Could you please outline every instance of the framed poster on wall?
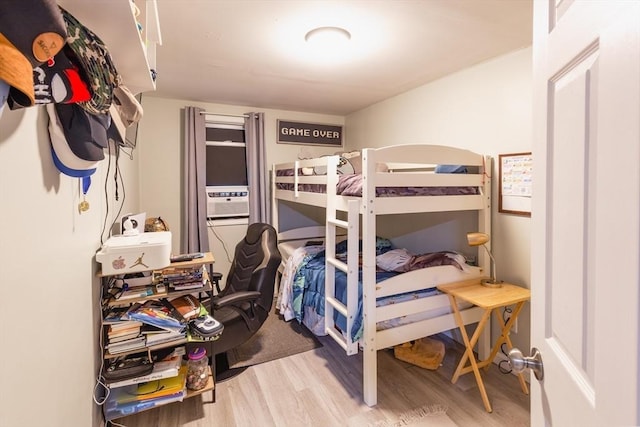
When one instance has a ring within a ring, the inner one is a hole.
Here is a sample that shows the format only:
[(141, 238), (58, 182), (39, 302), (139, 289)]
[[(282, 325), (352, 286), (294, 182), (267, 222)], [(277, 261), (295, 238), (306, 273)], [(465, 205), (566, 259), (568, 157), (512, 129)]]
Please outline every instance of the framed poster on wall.
[(343, 144), (343, 127), (339, 125), (323, 124), (307, 123), (281, 120), (277, 120), (278, 136), (277, 142), (285, 144), (319, 145), (324, 146), (334, 146), (341, 147)]
[(525, 216), (531, 216), (532, 178), (532, 152), (525, 153), (503, 154), (499, 155), (499, 204), (498, 209), (500, 213), (506, 213)]

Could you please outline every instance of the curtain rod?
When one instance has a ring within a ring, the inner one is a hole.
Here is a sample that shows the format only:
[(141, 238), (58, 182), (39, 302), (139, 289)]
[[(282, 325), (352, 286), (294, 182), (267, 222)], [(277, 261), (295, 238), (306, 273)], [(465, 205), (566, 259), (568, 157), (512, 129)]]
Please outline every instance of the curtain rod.
[(232, 114), (225, 114), (209, 112), (200, 112), (200, 114), (205, 115), (215, 115), (219, 116), (236, 117), (248, 118), (250, 116), (247, 114), (238, 115)]

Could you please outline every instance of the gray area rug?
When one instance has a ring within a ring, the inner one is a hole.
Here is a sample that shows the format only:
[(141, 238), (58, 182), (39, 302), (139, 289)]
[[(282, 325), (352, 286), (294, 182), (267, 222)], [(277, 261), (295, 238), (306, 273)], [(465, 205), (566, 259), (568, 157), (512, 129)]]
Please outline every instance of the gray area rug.
[(272, 308), (271, 312), (263, 325), (252, 338), (240, 346), (228, 352), (229, 368), (247, 367), (311, 350), (323, 346), (316, 337), (304, 326), (294, 320), (287, 322)]

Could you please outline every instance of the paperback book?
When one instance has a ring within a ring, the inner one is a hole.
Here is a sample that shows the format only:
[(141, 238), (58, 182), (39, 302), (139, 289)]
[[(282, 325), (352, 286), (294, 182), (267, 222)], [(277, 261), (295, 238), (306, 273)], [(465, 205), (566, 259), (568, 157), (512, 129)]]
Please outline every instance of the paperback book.
[(138, 337), (124, 341), (112, 343), (109, 343), (106, 348), (110, 354), (117, 354), (126, 352), (140, 348), (144, 348), (146, 344), (145, 336), (138, 336)]
[(185, 388), (187, 367), (184, 365), (179, 368), (178, 375), (117, 388), (110, 393), (110, 397), (119, 405), (137, 401), (139, 402), (152, 400), (157, 398), (161, 398), (173, 395), (177, 393), (184, 392)]
[(146, 324), (171, 331), (179, 332), (184, 331), (186, 325), (185, 325), (184, 321), (172, 315), (171, 309), (161, 302), (153, 300), (149, 300), (142, 304), (139, 303), (132, 305), (127, 313), (128, 319), (136, 320)]

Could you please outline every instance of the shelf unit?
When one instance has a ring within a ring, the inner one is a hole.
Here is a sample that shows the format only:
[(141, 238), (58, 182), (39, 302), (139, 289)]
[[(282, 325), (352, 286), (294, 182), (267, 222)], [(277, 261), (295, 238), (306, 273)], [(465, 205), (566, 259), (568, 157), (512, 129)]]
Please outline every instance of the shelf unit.
[[(166, 291), (143, 297), (128, 299), (124, 301), (103, 301), (103, 310), (111, 307), (120, 306), (126, 306), (151, 300), (158, 300), (164, 298), (171, 299), (190, 294), (199, 294), (201, 297), (203, 293), (210, 297), (212, 296), (213, 288), (206, 266), (214, 263), (213, 255), (208, 251), (203, 257), (189, 261), (172, 263), (164, 268), (184, 268), (203, 267), (203, 277), (205, 284), (203, 288), (177, 291)], [(188, 350), (189, 345), (197, 345), (199, 341), (191, 341), (187, 338), (182, 338), (172, 341), (158, 344), (147, 347), (139, 348), (114, 354), (111, 354), (101, 345), (102, 355), (105, 360), (111, 360), (116, 358), (134, 354), (146, 353), (150, 355), (154, 351), (185, 345)], [(208, 368), (208, 377), (207, 382), (204, 388), (196, 391), (187, 389), (183, 399), (189, 398), (200, 395), (208, 391), (212, 391), (213, 397), (213, 402), (215, 402), (215, 377), (214, 358), (211, 356), (211, 362)], [(99, 270), (98, 275), (101, 279), (103, 295), (108, 293), (106, 287), (108, 287), (110, 279), (121, 274), (103, 274)], [(108, 418), (109, 421), (157, 407), (165, 403), (159, 403), (158, 406), (146, 407), (131, 413), (123, 414), (117, 417)], [(104, 324), (100, 327), (105, 328), (108, 326)], [(153, 274), (153, 270), (148, 270)]]
[[(156, 68), (155, 60), (156, 56), (156, 45), (161, 44), (161, 40), (156, 0), (136, 1), (135, 5), (140, 9), (140, 15), (136, 18), (132, 9), (131, 0), (59, 0), (58, 4), (74, 16), (86, 27), (95, 33), (105, 44), (119, 73), (123, 79), (123, 83), (135, 94), (155, 90), (155, 82), (150, 71)], [(142, 32), (138, 28), (138, 22), (142, 23)]]

